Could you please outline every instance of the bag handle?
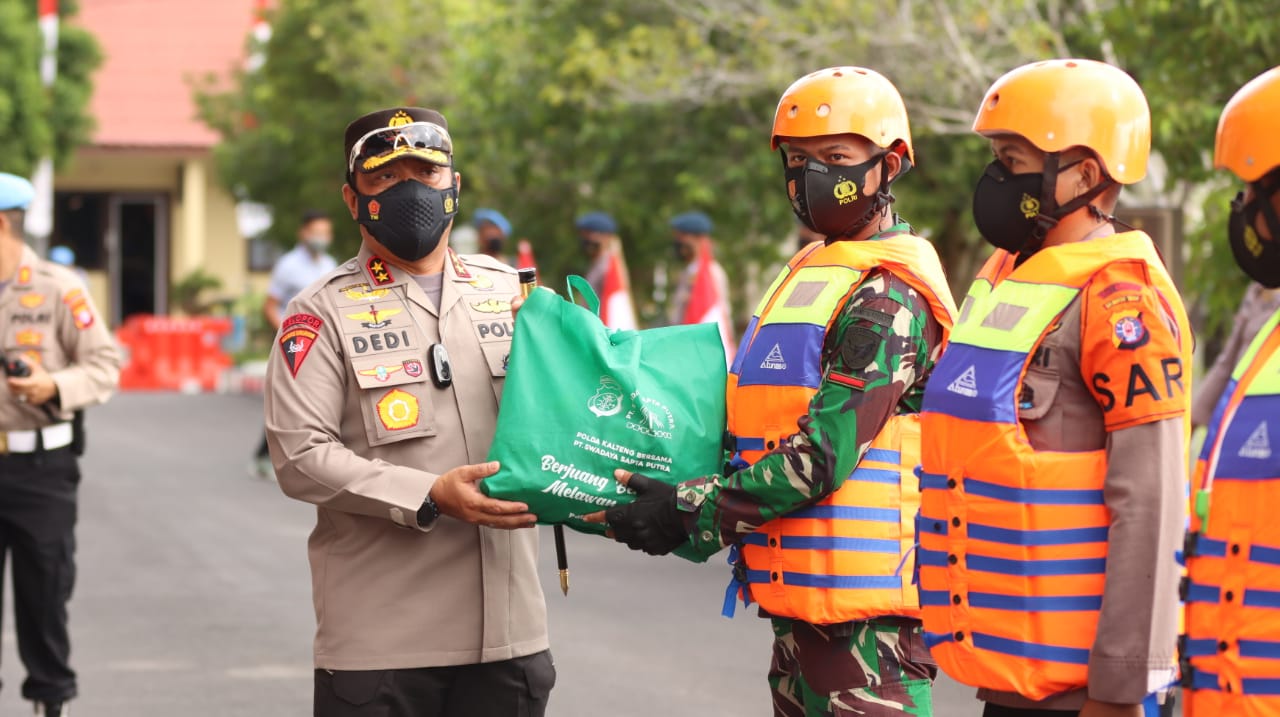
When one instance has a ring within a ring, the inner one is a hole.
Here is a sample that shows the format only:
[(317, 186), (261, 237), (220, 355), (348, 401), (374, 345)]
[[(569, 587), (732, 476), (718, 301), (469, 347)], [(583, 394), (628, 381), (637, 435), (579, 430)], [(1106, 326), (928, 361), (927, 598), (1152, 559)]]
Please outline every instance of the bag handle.
[(595, 291), (584, 277), (577, 275), (569, 275), (566, 280), (566, 292), (570, 301), (576, 303), (579, 294), (589, 310), (598, 317), (600, 313), (600, 301)]

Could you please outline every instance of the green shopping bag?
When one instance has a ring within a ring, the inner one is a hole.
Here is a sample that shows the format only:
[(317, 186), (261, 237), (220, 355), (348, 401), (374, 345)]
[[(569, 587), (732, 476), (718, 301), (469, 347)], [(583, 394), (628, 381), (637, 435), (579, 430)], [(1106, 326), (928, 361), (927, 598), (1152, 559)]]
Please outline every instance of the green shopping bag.
[(566, 525), (582, 532), (602, 534), (604, 527), (583, 522), (582, 516), (634, 500), (635, 494), (614, 480), (613, 471), (619, 467), (670, 483), (720, 472), (723, 466), (722, 438), (725, 425), (726, 360), (717, 324), (686, 325), (637, 331), (619, 331), (606, 328), (598, 317), (599, 300), (584, 278), (571, 276), (568, 294), (581, 293), (591, 309), (584, 308), (549, 291), (534, 291), (518, 312), (494, 443), (487, 458), (501, 462), (500, 472), (480, 482), (484, 493), (500, 499), (525, 502), (541, 523)]

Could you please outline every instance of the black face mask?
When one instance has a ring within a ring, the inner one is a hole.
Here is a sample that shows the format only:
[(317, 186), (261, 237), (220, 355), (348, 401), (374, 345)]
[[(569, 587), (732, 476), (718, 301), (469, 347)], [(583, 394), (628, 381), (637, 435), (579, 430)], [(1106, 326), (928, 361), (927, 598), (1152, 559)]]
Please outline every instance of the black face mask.
[(1046, 235), (1063, 218), (1086, 205), (1110, 186), (1113, 180), (1105, 179), (1093, 188), (1060, 207), (1056, 206), (1055, 194), (1058, 174), (1085, 160), (1081, 159), (1058, 169), (1057, 154), (1046, 155), (1045, 171), (1040, 173), (1013, 174), (997, 159), (986, 167), (975, 188), (973, 199), (973, 216), (980, 234), (991, 244), (1012, 253), (1029, 256), (1040, 248)]
[(504, 247), (504, 239), (500, 238), (491, 238), (484, 240), (484, 252), (493, 256), (501, 255)]
[(359, 203), (358, 222), (393, 255), (405, 261), (416, 261), (426, 256), (436, 249), (458, 208), (456, 185), (443, 190), (430, 187), (416, 180), (405, 180), (376, 195), (358, 195)]
[(603, 248), (602, 243), (583, 237), (579, 241), (580, 247), (582, 252), (586, 258), (593, 260), (599, 256)]
[[(1241, 192), (1232, 202), (1228, 226), (1229, 243), (1236, 262), (1249, 277), (1268, 288), (1280, 288), (1280, 219), (1271, 203), (1272, 196), (1277, 191), (1277, 187), (1265, 188), (1260, 182), (1255, 184), (1255, 198), (1246, 205)], [(1255, 229), (1258, 213), (1263, 214), (1271, 237), (1269, 241), (1260, 236)]]
[(878, 163), (884, 163), (884, 153), (860, 164), (849, 166), (828, 164), (809, 158), (802, 166), (794, 167), (788, 165), (785, 151), (782, 156), (788, 193), (795, 215), (811, 230), (831, 238), (851, 236), (868, 225), (883, 208), (894, 200), (884, 179), (888, 174), (887, 166), (882, 166), (880, 186), (875, 193), (866, 193), (867, 175)]

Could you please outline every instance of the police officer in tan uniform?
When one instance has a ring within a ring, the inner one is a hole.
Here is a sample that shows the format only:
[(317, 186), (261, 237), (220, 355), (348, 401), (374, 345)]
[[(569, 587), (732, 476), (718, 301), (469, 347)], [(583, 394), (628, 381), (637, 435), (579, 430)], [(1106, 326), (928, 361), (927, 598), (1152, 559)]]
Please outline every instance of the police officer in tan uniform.
[(115, 389), (119, 374), (119, 356), (114, 340), (97, 313), (79, 277), (70, 269), (41, 259), (22, 240), (23, 217), (34, 193), (28, 181), (15, 175), (0, 173), (0, 337), (5, 379), (0, 395), (0, 576), (7, 557), (12, 560), (15, 623), (20, 656), (29, 674), (21, 687), (24, 698), (35, 701), (38, 714), (61, 717), (67, 714), (65, 703), (77, 694), (76, 674), (70, 667), (66, 607), (74, 580), (74, 534), (77, 488), (80, 478), (72, 416), (75, 410), (105, 401)]
[(548, 647), (544, 598), (535, 571), (538, 541), (527, 506), (484, 497), (476, 483), (497, 470), (485, 461), (494, 433), (513, 326), (509, 301), (519, 293), (515, 271), (485, 256), (458, 257), (447, 242), (457, 204), (460, 175), (452, 171), (452, 146), (444, 117), (432, 110), (408, 107), (383, 110), (359, 118), (346, 129), (347, 182), (341, 191), (363, 238), (358, 255), (300, 293), (289, 305), (269, 363), (266, 384), (266, 421), (273, 463), (283, 492), (317, 506), (317, 524), (309, 540), (317, 630), (315, 645), (315, 715), (513, 717), (543, 715), (555, 673)]

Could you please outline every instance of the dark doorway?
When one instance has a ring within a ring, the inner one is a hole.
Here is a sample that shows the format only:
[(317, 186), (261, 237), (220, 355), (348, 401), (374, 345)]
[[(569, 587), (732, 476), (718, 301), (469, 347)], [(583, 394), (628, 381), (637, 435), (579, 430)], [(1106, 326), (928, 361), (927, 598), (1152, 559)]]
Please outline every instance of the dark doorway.
[(116, 195), (111, 198), (111, 238), (115, 256), (112, 269), (115, 320), (120, 322), (135, 314), (166, 314), (166, 251), (168, 239), (167, 199), (163, 196), (148, 195)]

